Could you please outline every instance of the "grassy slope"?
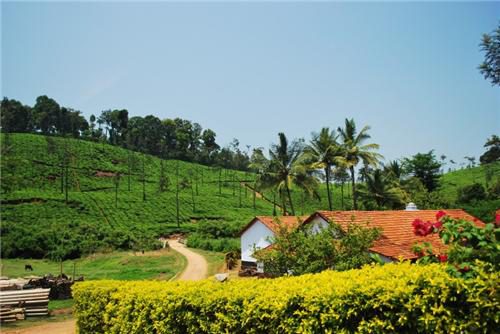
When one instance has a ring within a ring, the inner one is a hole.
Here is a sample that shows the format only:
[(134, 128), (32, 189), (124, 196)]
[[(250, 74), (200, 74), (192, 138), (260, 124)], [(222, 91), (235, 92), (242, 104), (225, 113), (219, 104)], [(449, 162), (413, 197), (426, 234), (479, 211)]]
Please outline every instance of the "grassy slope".
[[(256, 215), (268, 215), (272, 213), (272, 205), (266, 201), (258, 199), (254, 211), (251, 192), (242, 187), (240, 204), (238, 182), (231, 182), (233, 178), (242, 180), (253, 178), (250, 173), (222, 170), (222, 195), (218, 186), (219, 173), (217, 169), (195, 164), (170, 160), (164, 162), (169, 184), (167, 191), (159, 193), (160, 159), (109, 145), (70, 139), (52, 138), (28, 134), (12, 134), (10, 139), (12, 150), (8, 158), (15, 167), (17, 184), (13, 192), (3, 196), (1, 206), (3, 250), (16, 247), (21, 251), (24, 245), (39, 245), (42, 250), (59, 243), (66, 248), (74, 246), (94, 251), (112, 244), (114, 248), (126, 249), (142, 243), (142, 238), (153, 238), (176, 230), (176, 207), (175, 202), (176, 168), (178, 163), (180, 179), (197, 179), (198, 193), (195, 197), (195, 208), (193, 208), (191, 188), (183, 189), (180, 194), (180, 214), (183, 230), (191, 230), (195, 220), (216, 218), (242, 225)], [(60, 180), (59, 155), (66, 143), (73, 154), (70, 171), (69, 205), (65, 204), (63, 195), (60, 190)], [(113, 177), (95, 177), (99, 171), (122, 173), (119, 187), (118, 202), (116, 207)], [(142, 198), (141, 169), (144, 157), (146, 168), (146, 202)], [(128, 158), (134, 162), (130, 179), (132, 190), (128, 191)], [(4, 177), (9, 177), (10, 169), (4, 168)], [(49, 141), (53, 141), (55, 148), (51, 150)]]
[[(159, 250), (160, 251), (146, 252), (145, 254), (129, 252), (115, 252), (108, 254), (99, 254), (76, 260), (68, 260), (63, 262), (63, 272), (68, 275), (72, 275), (73, 271), (73, 265), (76, 264), (76, 276), (83, 275), (86, 280), (103, 279), (137, 280), (146, 279), (169, 279), (179, 272), (182, 271), (186, 264), (185, 258), (175, 251)], [(23, 259), (2, 259), (2, 263), (0, 275), (11, 277), (23, 277), (27, 275), (42, 275), (50, 273), (57, 274), (60, 272), (60, 263), (47, 260)], [(25, 272), (24, 265), (28, 263), (33, 266), (33, 272)]]
[[(441, 185), (438, 191), (445, 199), (451, 203), (456, 202), (458, 189), (467, 185), (474, 183), (482, 184), (487, 189), (497, 182), (500, 182), (500, 162), (496, 162), (485, 166), (480, 166), (472, 168), (468, 168), (444, 174), (441, 179)], [(489, 198), (489, 199), (477, 202), (464, 204), (458, 203), (454, 206), (460, 207), (485, 222), (490, 222), (494, 221), (494, 214), (495, 210), (500, 209), (500, 198)], [(486, 175), (490, 175), (490, 179), (488, 183), (487, 181)]]
[(487, 171), (488, 169), (492, 178), (489, 185), (500, 179), (500, 161), (486, 166), (480, 166), (472, 168), (468, 168), (447, 173), (442, 176), (440, 180), (441, 185), (440, 186), (439, 193), (443, 195), (448, 201), (455, 201), (457, 197), (457, 192), (459, 188), (474, 183), (479, 183), (486, 187), (488, 186), (486, 180)]

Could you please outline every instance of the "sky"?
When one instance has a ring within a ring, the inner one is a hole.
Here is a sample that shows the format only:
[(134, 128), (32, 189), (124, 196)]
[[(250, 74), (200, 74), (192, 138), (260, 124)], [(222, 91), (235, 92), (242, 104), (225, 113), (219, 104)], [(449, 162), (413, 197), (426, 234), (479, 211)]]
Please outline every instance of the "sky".
[(345, 118), (354, 118), (359, 127), (369, 124), (373, 142), (380, 144), (380, 151), (388, 161), (433, 149), (437, 153), (462, 162), (464, 155), (480, 157), (487, 137), (500, 133), (500, 87), (492, 87), (476, 69), (483, 59), (479, 46), (482, 34), (493, 31), (500, 21), (500, 3), (430, 3), (260, 2), (256, 3), (120, 2), (97, 3), (93, 2), (2, 2), (1, 7), (1, 94), (33, 106), (38, 95), (48, 95), (64, 106), (79, 110), (87, 117), (107, 109), (126, 108), (131, 116), (155, 115), (161, 119), (179, 117), (197, 122), (216, 131), (219, 144), (225, 145), (237, 137), (244, 149), (246, 145), (267, 147), (277, 140), (277, 132), (283, 132), (290, 138), (310, 139), (311, 133), (326, 126), (336, 128), (343, 124)]

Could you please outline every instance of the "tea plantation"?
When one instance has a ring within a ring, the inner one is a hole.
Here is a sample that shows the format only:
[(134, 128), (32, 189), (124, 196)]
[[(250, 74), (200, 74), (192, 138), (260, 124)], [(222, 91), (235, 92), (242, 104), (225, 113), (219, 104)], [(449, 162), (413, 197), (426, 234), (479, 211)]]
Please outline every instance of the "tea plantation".
[(207, 221), (214, 221), (234, 232), (254, 216), (272, 214), (273, 204), (256, 196), (254, 209), (253, 192), (241, 182), (253, 183), (254, 174), (210, 167), (179, 161), (162, 161), (157, 158), (110, 145), (79, 140), (28, 134), (12, 134), (7, 136), (2, 135), (2, 178), (3, 190), (1, 208), (2, 224), (1, 228), (3, 257), (62, 258), (74, 258), (105, 249), (149, 249), (157, 247), (157, 237), (174, 232), (188, 232)]

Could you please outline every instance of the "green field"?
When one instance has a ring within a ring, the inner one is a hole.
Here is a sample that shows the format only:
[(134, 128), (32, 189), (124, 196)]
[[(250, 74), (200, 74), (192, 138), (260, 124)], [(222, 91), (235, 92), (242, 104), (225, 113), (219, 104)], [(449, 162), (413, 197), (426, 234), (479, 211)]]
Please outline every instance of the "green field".
[[(177, 231), (188, 232), (196, 229), (196, 224), (208, 220), (216, 220), (240, 226), (249, 221), (254, 215), (272, 215), (272, 204), (265, 200), (257, 198), (254, 210), (252, 191), (240, 185), (245, 181), (253, 181), (253, 174), (216, 168), (174, 160), (164, 161), (165, 189), (160, 191), (161, 162), (158, 158), (130, 151), (110, 145), (78, 140), (27, 134), (13, 134), (8, 137), (2, 136), (3, 145), (10, 148), (4, 151), (2, 159), (2, 181), (12, 185), (8, 193), (2, 194), (2, 253), (4, 257), (51, 258), (74, 258), (100, 251), (114, 249), (153, 249), (158, 237)], [(61, 175), (68, 175), (68, 203), (61, 191)], [(68, 174), (60, 166), (67, 146), (69, 153)], [(177, 224), (176, 194), (177, 181), (181, 184), (179, 194), (179, 228)], [(116, 197), (115, 178), (109, 173), (121, 173)], [(143, 163), (146, 177), (142, 179)], [(147, 198), (143, 201), (143, 186)]]
[[(63, 261), (63, 272), (67, 275), (72, 276), (75, 268), (76, 277), (83, 275), (85, 280), (106, 279), (131, 280), (156, 279), (161, 280), (168, 280), (183, 270), (186, 265), (186, 259), (174, 250), (161, 250), (143, 253), (123, 252), (115, 252), (108, 254), (98, 254), (75, 260), (69, 260)], [(61, 264), (55, 261), (35, 259), (1, 259), (1, 276), (16, 277), (22, 277), (34, 275), (41, 276), (49, 273), (56, 275), (60, 273), (61, 268)], [(31, 264), (33, 268), (33, 272), (27, 272), (23, 269), (25, 264)]]
[[(440, 178), (440, 184), (439, 193), (449, 201), (455, 201), (457, 196), (458, 189), (464, 186), (474, 183), (482, 184), (486, 188), (487, 188), (500, 179), (500, 161), (495, 163), (492, 163), (485, 166), (481, 166), (463, 169), (446, 173)], [(490, 175), (490, 179), (488, 183), (488, 173)]]

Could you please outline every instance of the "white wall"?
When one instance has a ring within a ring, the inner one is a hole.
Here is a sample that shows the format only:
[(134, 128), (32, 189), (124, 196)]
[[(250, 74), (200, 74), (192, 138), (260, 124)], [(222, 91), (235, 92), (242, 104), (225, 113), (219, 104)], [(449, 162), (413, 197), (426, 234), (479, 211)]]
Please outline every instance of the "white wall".
[(257, 220), (256, 222), (241, 235), (241, 261), (256, 262), (256, 259), (252, 257), (254, 252), (254, 248), (261, 249), (265, 248), (271, 244), (268, 239), (274, 236), (274, 233), (266, 226), (261, 222)]
[(329, 223), (322, 218), (318, 216), (317, 216), (309, 223), (311, 227), (310, 227), (312, 232), (315, 233), (319, 232), (322, 229), (328, 227)]

